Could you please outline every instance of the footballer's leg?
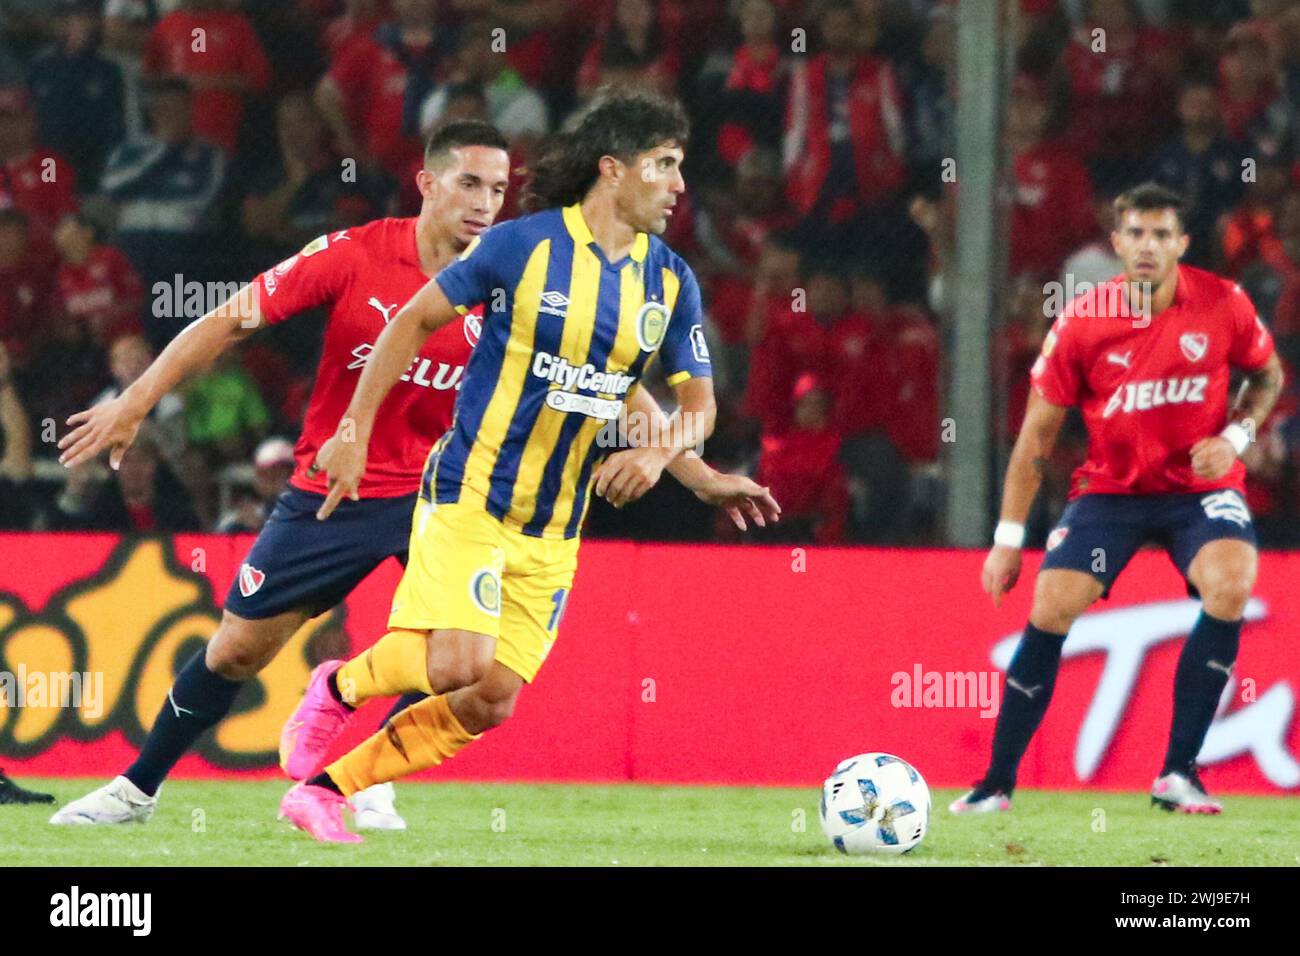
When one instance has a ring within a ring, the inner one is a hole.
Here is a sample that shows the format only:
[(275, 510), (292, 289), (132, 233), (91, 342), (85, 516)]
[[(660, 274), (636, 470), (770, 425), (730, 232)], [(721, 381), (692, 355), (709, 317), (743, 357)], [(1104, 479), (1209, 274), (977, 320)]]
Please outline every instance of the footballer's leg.
[(990, 764), (980, 783), (948, 807), (952, 813), (987, 812), (1009, 809), (1021, 759), (1044, 716), (1053, 693), (1065, 638), (1075, 619), (1104, 594), (1147, 536), (1142, 514), (1116, 496), (1086, 496), (1069, 505), (1050, 537), (1045, 559), (1037, 577), (1031, 616), (1005, 675)]
[(217, 724), (228, 712), (244, 682), (259, 673), (308, 618), (306, 610), (292, 610), (264, 619), (246, 619), (226, 610), (217, 631), (205, 649), (195, 654), (180, 671), (134, 763), (108, 784), (60, 809), (49, 821), (55, 824), (94, 824), (147, 822), (155, 810), (159, 788), (174, 765), (206, 731)]
[(414, 496), (343, 503), (328, 525), (314, 519), (322, 497), (290, 487), (281, 496), (230, 587), (220, 625), (209, 644), (182, 667), (135, 762), (120, 777), (58, 811), (50, 822), (60, 824), (145, 822), (152, 816), (161, 784), (176, 762), (203, 734), (227, 714), (244, 683), (261, 671), (309, 618), (340, 602), (356, 585), (393, 552), (393, 541), (403, 539), (400, 530), (407, 527)]
[[(1245, 609), (1256, 578), (1258, 558), (1253, 542), (1240, 537), (1224, 537), (1201, 544), (1185, 570), (1186, 578), (1202, 599), (1202, 610), (1182, 649), (1175, 674), (1173, 716), (1163, 768), (1152, 789), (1152, 804), (1166, 809), (1189, 813), (1218, 814), (1223, 806), (1208, 794), (1197, 773), (1195, 763), (1236, 659)], [(1176, 550), (1173, 558), (1180, 563)]]

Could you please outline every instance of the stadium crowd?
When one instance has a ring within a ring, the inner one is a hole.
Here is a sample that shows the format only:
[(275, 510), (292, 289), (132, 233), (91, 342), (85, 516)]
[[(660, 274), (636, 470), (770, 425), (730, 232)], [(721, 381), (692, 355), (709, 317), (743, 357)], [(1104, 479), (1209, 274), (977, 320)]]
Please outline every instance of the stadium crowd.
[[(953, 206), (955, 3), (879, 0), (0, 0), (0, 527), (130, 531), (255, 530), (292, 468), (291, 444), (310, 392), (322, 319), (304, 317), (260, 333), (161, 405), (117, 473), (93, 465), (62, 474), (54, 444), (67, 415), (130, 384), (173, 335), (229, 292), (322, 233), (419, 208), (413, 181), (424, 133), (450, 118), (487, 118), (501, 128), (522, 171), (543, 135), (562, 126), (605, 83), (653, 86), (683, 98), (695, 124), (685, 169), (689, 189), (664, 239), (694, 266), (703, 289), (721, 414), (705, 456), (718, 467), (750, 471), (782, 502), (786, 520), (759, 538), (824, 542), (939, 543), (945, 429), (942, 396), (950, 319)], [(1000, 442), (1010, 444), (1026, 401), (1027, 373), (1051, 321), (1053, 283), (1070, 290), (1119, 271), (1108, 244), (1109, 202), (1123, 188), (1153, 177), (1190, 197), (1188, 262), (1235, 276), (1253, 298), (1291, 368), (1300, 367), (1300, 180), (1296, 163), (1300, 68), (1300, 4), (1259, 0), (1021, 0), (1004, 146), (1013, 169), (1007, 230), (1008, 296), (993, 351), (999, 382)], [(1293, 375), (1285, 397), (1248, 452), (1252, 502), (1264, 546), (1300, 545), (1300, 418)], [(649, 509), (592, 509), (590, 533), (659, 537), (728, 536), (688, 494), (664, 482)], [(1035, 523), (1041, 543), (1082, 452), (1078, 428), (1061, 444)], [(502, 215), (518, 214), (516, 188)]]

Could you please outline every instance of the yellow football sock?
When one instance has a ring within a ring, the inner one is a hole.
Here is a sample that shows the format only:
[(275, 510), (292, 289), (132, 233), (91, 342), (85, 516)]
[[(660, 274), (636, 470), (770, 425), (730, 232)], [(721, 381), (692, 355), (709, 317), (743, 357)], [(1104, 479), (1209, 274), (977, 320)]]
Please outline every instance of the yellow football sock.
[(368, 739), (324, 770), (347, 797), (370, 786), (388, 781), (441, 764), (480, 736), (466, 731), (451, 709), (445, 694), (420, 701), (400, 712)]
[(344, 664), (337, 672), (337, 684), (340, 695), (345, 702), (353, 706), (359, 706), (374, 697), (394, 696), (417, 691), (432, 693), (427, 671), (427, 632), (407, 630), (392, 630), (366, 651)]

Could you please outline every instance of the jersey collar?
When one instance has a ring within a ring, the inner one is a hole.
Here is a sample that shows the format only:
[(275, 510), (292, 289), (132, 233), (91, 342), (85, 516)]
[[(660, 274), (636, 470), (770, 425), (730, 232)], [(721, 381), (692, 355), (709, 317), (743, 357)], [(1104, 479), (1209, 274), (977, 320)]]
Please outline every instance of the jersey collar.
[(629, 255), (618, 263), (609, 263), (603, 252), (597, 244), (582, 214), (580, 203), (563, 208), (562, 213), (564, 224), (575, 244), (589, 247), (605, 265), (615, 268), (620, 268), (629, 260), (640, 264), (644, 262), (648, 251), (649, 241), (648, 233), (637, 233)]

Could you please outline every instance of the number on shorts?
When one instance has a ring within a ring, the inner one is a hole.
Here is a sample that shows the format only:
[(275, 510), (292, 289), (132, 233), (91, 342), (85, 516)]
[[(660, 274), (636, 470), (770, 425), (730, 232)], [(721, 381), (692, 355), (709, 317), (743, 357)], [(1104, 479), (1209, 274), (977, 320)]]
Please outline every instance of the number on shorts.
[(552, 599), (554, 607), (547, 628), (548, 632), (552, 632), (556, 630), (561, 619), (567, 602), (567, 597), (568, 591), (564, 589), (560, 589), (553, 594)]

